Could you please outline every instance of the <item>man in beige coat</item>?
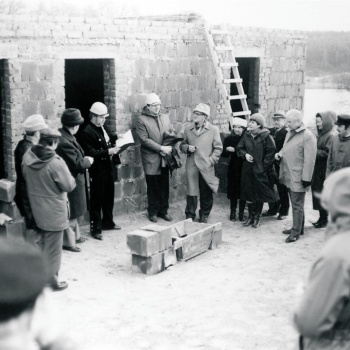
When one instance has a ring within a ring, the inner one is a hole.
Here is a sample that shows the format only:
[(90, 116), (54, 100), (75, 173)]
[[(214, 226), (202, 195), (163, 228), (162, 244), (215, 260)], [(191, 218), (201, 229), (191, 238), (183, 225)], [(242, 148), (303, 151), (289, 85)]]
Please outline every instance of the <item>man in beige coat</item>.
[(215, 175), (215, 171), (214, 166), (218, 161), (222, 152), (223, 147), (220, 136), (219, 129), (208, 122), (207, 119), (210, 113), (210, 108), (207, 104), (200, 103), (193, 111), (193, 123), (185, 127), (184, 135), (184, 139), (180, 147), (181, 151), (187, 154), (186, 168), (187, 188), (187, 203), (185, 211), (186, 218), (190, 218), (195, 219), (197, 206), (197, 197), (200, 196), (200, 201), (199, 222), (206, 223), (213, 205), (213, 193), (217, 192), (219, 184), (219, 180)]
[(293, 227), (288, 230), (282, 232), (289, 235), (286, 240), (287, 244), (298, 240), (299, 236), (303, 234), (304, 228), (304, 213), (305, 191), (310, 187), (313, 174), (316, 157), (317, 147), (317, 143), (315, 135), (304, 126), (301, 112), (294, 108), (286, 113), (286, 125), (289, 129), (283, 147), (279, 153), (276, 153), (275, 158), (280, 161), (280, 172), (279, 177), (280, 183), (284, 184), (288, 189), (292, 205), (293, 219)]

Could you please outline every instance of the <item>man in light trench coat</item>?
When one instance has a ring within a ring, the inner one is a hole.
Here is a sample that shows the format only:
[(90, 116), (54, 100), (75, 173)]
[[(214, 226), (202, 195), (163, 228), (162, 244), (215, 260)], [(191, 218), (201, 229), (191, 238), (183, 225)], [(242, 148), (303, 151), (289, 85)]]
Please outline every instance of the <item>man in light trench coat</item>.
[(206, 223), (213, 205), (213, 193), (217, 192), (219, 184), (219, 180), (215, 175), (215, 171), (214, 166), (218, 161), (222, 152), (223, 147), (220, 136), (219, 129), (208, 122), (207, 119), (210, 114), (210, 108), (207, 104), (200, 103), (193, 111), (193, 122), (185, 127), (184, 135), (184, 139), (180, 147), (181, 151), (187, 154), (186, 168), (187, 188), (187, 203), (185, 211), (186, 218), (190, 218), (195, 219), (197, 206), (197, 197), (200, 196), (200, 201), (199, 222)]
[(288, 189), (292, 205), (293, 221), (293, 228), (282, 232), (289, 235), (286, 240), (286, 244), (297, 241), (300, 235), (304, 234), (304, 206), (306, 190), (310, 187), (316, 158), (317, 146), (316, 136), (304, 126), (303, 121), (302, 113), (295, 109), (290, 109), (286, 115), (286, 125), (289, 129), (283, 147), (279, 153), (276, 153), (275, 158), (280, 161), (280, 172), (279, 177), (280, 183), (284, 184)]

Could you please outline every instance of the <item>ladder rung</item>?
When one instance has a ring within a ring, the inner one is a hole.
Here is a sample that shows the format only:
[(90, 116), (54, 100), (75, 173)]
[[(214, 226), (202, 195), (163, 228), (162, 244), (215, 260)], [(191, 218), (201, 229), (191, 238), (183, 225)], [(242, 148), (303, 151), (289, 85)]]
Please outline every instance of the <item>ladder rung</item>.
[(247, 98), (247, 95), (243, 94), (245, 95), (235, 95), (227, 97), (229, 100), (245, 99)]
[(238, 67), (238, 63), (236, 62), (221, 62), (223, 63), (219, 63), (219, 67)]
[(234, 117), (238, 116), (249, 115), (251, 114), (251, 112), (249, 109), (248, 111), (234, 112), (232, 112), (232, 116)]
[(243, 80), (241, 79), (223, 79), (223, 83), (242, 83)]
[(215, 36), (215, 34), (220, 35), (226, 35), (230, 34), (230, 32), (226, 30), (210, 30), (210, 34), (214, 34)]
[(217, 51), (233, 51), (235, 48), (232, 46), (216, 46), (213, 48)]

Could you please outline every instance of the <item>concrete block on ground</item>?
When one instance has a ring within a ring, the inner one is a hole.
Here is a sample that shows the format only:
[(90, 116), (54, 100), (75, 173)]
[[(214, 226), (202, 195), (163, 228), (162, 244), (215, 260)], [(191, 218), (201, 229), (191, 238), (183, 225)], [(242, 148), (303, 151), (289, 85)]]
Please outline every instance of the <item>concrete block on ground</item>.
[(127, 245), (133, 255), (137, 255), (143, 257), (149, 257), (159, 252), (159, 236), (158, 232), (141, 230), (136, 230), (127, 234)]
[(156, 232), (159, 234), (159, 251), (163, 251), (171, 247), (172, 245), (172, 230), (170, 226), (162, 226), (160, 225), (152, 224), (141, 228), (141, 230)]
[(164, 251), (164, 267), (166, 268), (170, 266), (174, 266), (177, 262), (176, 252), (174, 248), (175, 247), (170, 247), (170, 248)]
[(7, 239), (9, 239), (13, 241), (20, 241), (22, 242), (24, 240), (25, 224), (23, 220), (18, 220), (20, 221), (13, 222), (9, 222), (2, 226), (1, 225), (0, 232), (0, 236), (3, 237), (7, 237)]
[(12, 202), (16, 193), (15, 184), (15, 182), (13, 182), (3, 179), (1, 179), (0, 182), (0, 201), (7, 202), (7, 203)]
[(156, 254), (149, 257), (145, 257), (133, 254), (132, 257), (132, 269), (134, 272), (138, 272), (149, 275), (154, 275), (161, 272), (165, 270), (164, 261), (164, 254), (165, 253), (161, 252)]
[(212, 235), (212, 240), (209, 249), (212, 250), (217, 248), (222, 242), (222, 227), (218, 228), (220, 229), (214, 230), (214, 231)]

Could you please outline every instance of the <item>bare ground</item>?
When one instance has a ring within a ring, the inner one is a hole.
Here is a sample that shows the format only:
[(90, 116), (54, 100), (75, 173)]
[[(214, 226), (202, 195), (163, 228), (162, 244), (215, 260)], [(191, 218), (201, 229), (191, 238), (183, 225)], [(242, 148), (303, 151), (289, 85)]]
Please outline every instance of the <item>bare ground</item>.
[[(306, 278), (311, 265), (323, 243), (323, 231), (312, 228), (310, 222), (318, 217), (318, 213), (312, 210), (310, 193), (307, 193), (306, 208), (306, 233), (297, 243), (286, 244), (282, 229), (291, 227), (291, 213), (287, 220), (279, 221), (274, 218), (263, 218), (261, 228), (241, 228), (240, 222), (233, 223), (228, 220), (229, 202), (223, 194), (217, 195), (209, 222), (223, 222), (223, 242), (219, 249), (209, 251), (186, 262), (180, 263), (166, 271), (153, 277), (131, 272), (131, 257), (126, 245), (126, 233), (150, 223), (144, 212), (117, 217), (116, 222), (123, 227), (121, 231), (109, 231), (104, 233), (104, 241), (97, 241), (88, 236), (88, 241), (81, 245), (82, 253), (64, 252), (60, 276), (70, 284), (68, 289), (54, 295), (63, 329), (69, 332), (84, 350), (185, 349), (242, 349), (246, 350), (261, 349), (271, 350), (292, 349), (296, 347), (297, 335), (292, 326), (291, 315), (296, 302), (296, 286)], [(170, 213), (176, 221), (184, 220), (184, 201), (171, 205)], [(160, 219), (158, 223), (162, 225), (169, 224)]]

